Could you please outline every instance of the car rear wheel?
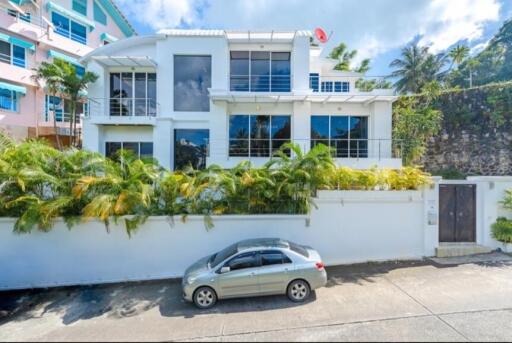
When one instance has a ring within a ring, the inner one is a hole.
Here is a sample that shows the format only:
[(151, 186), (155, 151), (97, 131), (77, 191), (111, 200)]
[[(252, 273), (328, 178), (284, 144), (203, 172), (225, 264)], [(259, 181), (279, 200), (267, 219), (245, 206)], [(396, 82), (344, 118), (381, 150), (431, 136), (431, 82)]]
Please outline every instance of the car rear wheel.
[(194, 303), (198, 308), (203, 309), (207, 309), (211, 308), (216, 304), (217, 300), (217, 296), (214, 290), (209, 287), (201, 287), (195, 291), (193, 299)]
[(289, 299), (294, 302), (303, 302), (309, 298), (311, 291), (309, 284), (303, 280), (296, 280), (292, 282), (291, 282), (288, 288), (287, 294)]

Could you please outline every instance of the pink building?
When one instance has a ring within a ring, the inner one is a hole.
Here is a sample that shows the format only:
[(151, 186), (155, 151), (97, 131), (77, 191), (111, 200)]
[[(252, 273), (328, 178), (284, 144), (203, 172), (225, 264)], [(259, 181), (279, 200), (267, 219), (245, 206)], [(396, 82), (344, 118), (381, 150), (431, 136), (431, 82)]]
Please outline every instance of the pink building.
[[(76, 66), (77, 73), (82, 73), (84, 69), (77, 60), (98, 47), (137, 34), (112, 0), (0, 0), (0, 128), (8, 132), (19, 139), (30, 137), (46, 137), (53, 141), (54, 135), (53, 115), (58, 123), (58, 134), (62, 136), (64, 143), (69, 133), (69, 103), (57, 97), (52, 97), (46, 94), (44, 87), (40, 87), (31, 77), (35, 73), (31, 70), (36, 67), (43, 61), (50, 61), (54, 58), (61, 58)], [(88, 109), (81, 104), (78, 109), (82, 113)]]

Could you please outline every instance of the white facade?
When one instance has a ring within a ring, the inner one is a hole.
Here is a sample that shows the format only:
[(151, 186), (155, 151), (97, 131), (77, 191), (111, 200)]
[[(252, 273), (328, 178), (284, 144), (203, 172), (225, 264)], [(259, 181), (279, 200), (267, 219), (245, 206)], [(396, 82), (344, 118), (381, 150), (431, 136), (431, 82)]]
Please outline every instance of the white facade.
[[(206, 152), (206, 163), (230, 167), (247, 158), (257, 165), (266, 162), (277, 144), (292, 140), (308, 151), (313, 142), (330, 144), (336, 148), (336, 156), (339, 164), (360, 168), (401, 166), (401, 160), (395, 153), (399, 145), (391, 140), (392, 103), (396, 98), (391, 90), (376, 90), (364, 93), (357, 90), (354, 82), (363, 75), (332, 70), (333, 62), (319, 57), (318, 48), (310, 44), (311, 35), (308, 31), (286, 32), (232, 32), (209, 30), (164, 30), (155, 35), (125, 39), (97, 49), (82, 59), (90, 70), (100, 75), (99, 80), (89, 88), (89, 117), (84, 120), (83, 143), (85, 149), (106, 153), (129, 143), (152, 143), (152, 155), (164, 166), (172, 169), (177, 165), (176, 154), (183, 146)], [(194, 58), (210, 62), (209, 69), (199, 76), (193, 76)], [(202, 104), (199, 98), (207, 87), (208, 108), (196, 109)], [(311, 131), (317, 128), (329, 130), (316, 142)], [(144, 79), (143, 73), (156, 74), (156, 85), (150, 85), (149, 76)], [(240, 123), (252, 123), (234, 127), (234, 115), (239, 115)], [(250, 57), (233, 62), (232, 53)], [(248, 74), (237, 75), (234, 68), (243, 69), (247, 66)], [(184, 91), (176, 94), (175, 83), (183, 87)], [(269, 65), (269, 73), (265, 75), (260, 71)], [(318, 73), (318, 87), (311, 86)], [(146, 152), (140, 150), (140, 154), (151, 154), (149, 146)], [(189, 61), (175, 66), (177, 60)], [(325, 116), (313, 124), (316, 116)], [(114, 86), (118, 77), (121, 86)], [(199, 140), (205, 140), (204, 146), (198, 144)], [(193, 108), (184, 111), (183, 106)]]

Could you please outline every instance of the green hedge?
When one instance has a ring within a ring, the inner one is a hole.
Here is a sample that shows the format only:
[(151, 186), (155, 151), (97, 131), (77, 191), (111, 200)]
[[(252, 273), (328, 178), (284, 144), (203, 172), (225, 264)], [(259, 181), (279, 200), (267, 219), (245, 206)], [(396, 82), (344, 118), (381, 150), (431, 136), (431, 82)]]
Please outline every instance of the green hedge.
[(500, 217), (502, 218), (498, 218), (497, 222), (493, 224), (491, 228), (492, 232), (492, 237), (500, 242), (512, 244), (512, 220), (510, 220), (506, 218)]
[[(19, 144), (0, 140), (0, 217), (18, 217), (15, 227), (16, 232), (29, 232), (35, 228), (44, 231), (50, 230), (56, 217), (63, 217), (71, 226), (79, 220), (100, 219), (108, 226), (110, 220), (116, 220), (122, 216), (133, 215), (131, 219), (124, 218), (128, 232), (132, 231), (150, 215), (204, 215), (209, 227), (208, 217), (212, 215), (235, 214), (304, 214), (310, 211), (313, 197), (319, 189), (347, 189), (366, 190), (383, 189), (396, 190), (417, 189), (429, 182), (429, 176), (416, 168), (405, 168), (397, 170), (370, 170), (362, 171), (336, 167), (331, 156), (331, 150), (320, 144), (305, 155), (295, 145), (287, 145), (273, 158), (261, 168), (255, 168), (248, 162), (243, 162), (232, 169), (227, 170), (215, 165), (203, 170), (188, 169), (183, 171), (172, 172), (161, 167), (154, 161), (142, 161), (127, 153), (122, 153), (113, 160), (106, 158), (100, 154), (77, 150), (59, 151), (39, 141), (29, 141)], [(292, 150), (294, 158), (288, 157)]]

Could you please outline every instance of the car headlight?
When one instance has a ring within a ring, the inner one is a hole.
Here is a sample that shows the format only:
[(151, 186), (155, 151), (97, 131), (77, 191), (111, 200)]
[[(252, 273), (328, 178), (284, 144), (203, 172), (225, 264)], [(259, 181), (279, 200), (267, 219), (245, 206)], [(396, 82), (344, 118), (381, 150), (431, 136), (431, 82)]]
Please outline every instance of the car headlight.
[(195, 277), (188, 277), (186, 281), (187, 283), (187, 284), (191, 285), (192, 284), (196, 281), (197, 278)]

